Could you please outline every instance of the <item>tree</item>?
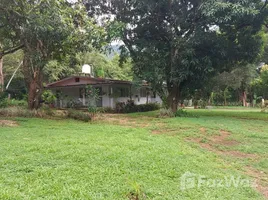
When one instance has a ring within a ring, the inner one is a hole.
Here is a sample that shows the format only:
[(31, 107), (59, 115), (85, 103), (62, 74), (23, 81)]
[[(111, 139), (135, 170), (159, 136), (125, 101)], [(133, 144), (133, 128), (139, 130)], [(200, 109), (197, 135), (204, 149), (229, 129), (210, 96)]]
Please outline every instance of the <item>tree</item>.
[(25, 97), (27, 89), (24, 82), (24, 78), (23, 76), (21, 64), (23, 59), (23, 52), (24, 51), (20, 50), (14, 53), (6, 55), (3, 58), (3, 66), (4, 66), (3, 70), (3, 74), (6, 81), (5, 82), (5, 90), (7, 86), (7, 85), (12, 77), (14, 73), (16, 73), (15, 74), (7, 90), (8, 93), (12, 95), (10, 96), (13, 98), (21, 99)]
[(107, 56), (97, 51), (90, 51), (92, 52), (81, 53), (77, 54), (77, 60), (80, 67), (84, 64), (88, 64), (92, 66), (93, 67), (94, 75), (97, 77), (104, 78), (108, 78), (120, 80), (130, 80), (130, 82), (133, 78), (132, 67), (132, 63), (130, 58), (127, 59), (126, 62), (122, 63), (122, 65), (120, 65), (120, 56), (117, 54), (114, 55), (111, 60), (107, 58)]
[[(226, 71), (217, 75), (209, 80), (210, 81), (206, 84), (207, 86), (207, 94), (211, 94), (212, 91), (215, 94), (222, 94), (222, 95), (225, 107), (228, 103), (227, 102), (228, 97), (231, 98), (233, 97), (236, 101), (242, 101), (244, 106), (246, 106), (247, 94), (250, 92), (252, 79), (253, 81), (257, 76), (257, 74), (256, 65), (252, 64), (254, 65), (247, 65), (243, 67), (237, 67), (230, 71), (231, 72), (226, 72)], [(233, 90), (233, 94), (229, 95), (231, 90), (232, 92)], [(253, 93), (249, 95), (253, 96)], [(236, 92), (238, 95), (235, 95)], [(238, 96), (238, 98), (234, 98), (237, 97)]]
[(148, 0), (141, 1), (133, 0), (129, 1), (119, 0), (110, 1), (109, 5), (105, 0), (97, 3), (102, 5), (97, 7), (89, 3), (87, 4), (89, 11), (110, 13), (115, 15), (115, 20), (111, 23), (110, 27), (111, 38), (117, 37), (123, 40), (126, 50), (122, 53), (129, 53), (133, 59), (135, 74), (145, 80), (149, 81), (154, 89), (163, 97), (165, 93), (163, 88), (167, 88), (167, 101), (168, 105), (173, 111), (177, 110), (177, 106), (180, 98), (181, 93), (187, 85), (192, 82), (202, 82), (209, 74), (216, 74), (223, 71), (227, 71), (233, 66), (245, 66), (245, 64), (254, 62), (260, 51), (262, 44), (262, 38), (260, 34), (267, 13), (266, 4), (259, 0), (232, 1), (226, 0), (208, 0), (204, 1), (196, 0), (158, 0), (154, 1)]
[(252, 88), (254, 92), (255, 93), (259, 96), (260, 96), (265, 99), (268, 99), (268, 65), (264, 65), (261, 70), (260, 73), (259, 77), (253, 80), (252, 83)]
[(13, 43), (19, 44), (18, 47), (22, 47), (24, 53), (23, 68), (23, 72), (28, 91), (28, 105), (30, 109), (38, 108), (43, 88), (43, 69), (50, 60), (55, 59), (60, 60), (65, 56), (69, 54), (74, 55), (76, 51), (85, 50), (91, 44), (98, 46), (102, 44), (99, 39), (103, 37), (104, 32), (91, 22), (84, 11), (83, 6), (79, 3), (72, 4), (64, 0), (55, 0), (45, 1), (41, 0), (35, 1), (21, 0), (15, 1), (3, 0), (0, 4), (1, 16), (4, 20), (4, 23), (0, 25), (4, 33), (4, 37)]

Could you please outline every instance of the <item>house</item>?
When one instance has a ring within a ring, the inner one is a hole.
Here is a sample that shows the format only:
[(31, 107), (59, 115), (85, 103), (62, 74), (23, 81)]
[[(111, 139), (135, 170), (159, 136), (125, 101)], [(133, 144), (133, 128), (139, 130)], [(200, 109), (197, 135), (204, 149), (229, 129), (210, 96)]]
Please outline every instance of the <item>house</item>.
[(132, 82), (128, 81), (116, 80), (99, 78), (95, 78), (88, 75), (80, 76), (72, 76), (56, 82), (48, 84), (46, 88), (52, 91), (56, 95), (57, 99), (54, 106), (59, 108), (78, 107), (87, 107), (89, 104), (89, 100), (85, 93), (85, 88), (89, 85), (97, 89), (100, 93), (100, 97), (97, 103), (97, 107), (107, 107), (114, 108), (117, 102), (126, 102), (131, 99), (138, 105), (142, 104), (151, 103), (162, 103), (160, 97), (152, 92), (147, 84), (142, 84), (142, 86), (136, 87)]

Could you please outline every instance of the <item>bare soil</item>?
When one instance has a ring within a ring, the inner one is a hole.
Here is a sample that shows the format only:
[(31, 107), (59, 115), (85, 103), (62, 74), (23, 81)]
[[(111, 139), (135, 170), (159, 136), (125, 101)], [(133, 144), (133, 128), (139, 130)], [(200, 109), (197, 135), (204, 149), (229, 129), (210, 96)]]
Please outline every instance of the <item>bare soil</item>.
[(0, 126), (4, 127), (2, 126), (11, 127), (17, 127), (18, 125), (18, 123), (14, 121), (8, 120), (0, 120)]

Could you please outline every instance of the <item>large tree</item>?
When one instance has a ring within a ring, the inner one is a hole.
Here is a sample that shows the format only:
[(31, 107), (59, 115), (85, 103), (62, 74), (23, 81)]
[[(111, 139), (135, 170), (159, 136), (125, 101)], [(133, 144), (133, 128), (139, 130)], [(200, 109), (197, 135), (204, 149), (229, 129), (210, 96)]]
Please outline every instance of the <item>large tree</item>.
[[(0, 28), (3, 30), (5, 39), (17, 44), (18, 48), (22, 47), (24, 53), (23, 66), (23, 72), (28, 90), (28, 104), (30, 109), (38, 108), (39, 102), (43, 87), (43, 70), (48, 62), (53, 59), (60, 59), (69, 54), (75, 55), (76, 52), (80, 50), (85, 50), (89, 46), (88, 43), (95, 45), (99, 44), (98, 40), (103, 32), (90, 22), (86, 14), (83, 7), (80, 3), (69, 3), (73, 1), (59, 0), (20, 0), (14, 1), (4, 0), (0, 2), (1, 15), (0, 15), (4, 22)], [(9, 30), (14, 34), (9, 34)], [(97, 37), (93, 37), (97, 34)]]
[(258, 57), (262, 44), (262, 38), (259, 33), (265, 20), (267, 12), (265, 3), (260, 0), (155, 0), (146, 0), (142, 1), (136, 0), (116, 0), (112, 1), (102, 0), (98, 1), (98, 6), (94, 6), (94, 1), (87, 0), (87, 7), (89, 12), (102, 13), (109, 13), (114, 15), (110, 28), (111, 38), (117, 36), (123, 41), (127, 51), (121, 51), (130, 53), (133, 60), (135, 73), (141, 78), (150, 82), (155, 90), (163, 97), (165, 93), (163, 88), (167, 88), (167, 105), (175, 111), (179, 102), (181, 91), (192, 82), (202, 81), (210, 74), (228, 70), (233, 66), (239, 65), (243, 66), (247, 63), (252, 62)]

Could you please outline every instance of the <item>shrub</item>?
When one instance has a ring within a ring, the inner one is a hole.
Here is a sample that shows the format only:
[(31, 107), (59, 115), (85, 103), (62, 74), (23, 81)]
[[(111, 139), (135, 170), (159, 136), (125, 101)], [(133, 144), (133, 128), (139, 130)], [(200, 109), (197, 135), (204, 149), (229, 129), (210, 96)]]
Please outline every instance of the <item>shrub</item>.
[(0, 99), (0, 108), (4, 108), (8, 107), (8, 99), (6, 98), (2, 99)]
[(91, 121), (91, 118), (88, 113), (83, 112), (74, 110), (68, 110), (67, 115), (67, 117), (73, 119), (82, 121), (87, 122)]
[(42, 98), (46, 104), (50, 104), (54, 103), (57, 98), (56, 97), (53, 93), (53, 92), (49, 90), (45, 90), (42, 94)]
[(176, 117), (198, 117), (194, 115), (190, 113), (189, 113), (186, 111), (182, 109), (180, 109), (178, 110), (174, 113), (175, 118)]
[(175, 116), (172, 110), (170, 109), (163, 108), (161, 109), (160, 110), (159, 117), (174, 117)]
[(22, 107), (26, 108), (28, 104), (25, 100), (20, 100), (12, 99), (8, 101), (8, 106), (15, 107)]
[(55, 111), (52, 109), (47, 105), (43, 105), (40, 110), (42, 112), (46, 115), (51, 117), (56, 115)]
[(153, 103), (139, 105), (135, 105), (134, 101), (132, 100), (128, 100), (127, 103), (121, 102), (117, 102), (116, 105), (116, 112), (119, 113), (129, 113), (142, 112), (146, 112), (153, 111), (161, 109), (160, 108), (159, 104)]
[(97, 108), (99, 114), (100, 113), (115, 113), (115, 110), (113, 108), (109, 107), (99, 107), (101, 108)]
[(137, 109), (137, 112), (146, 112), (158, 110), (160, 109), (160, 105), (155, 103), (148, 103), (150, 104), (136, 105)]
[(132, 100), (128, 100), (126, 104), (125, 105), (124, 109), (123, 110), (124, 113), (129, 113), (140, 112), (139, 109), (138, 105), (135, 105), (134, 101)]
[(116, 102), (115, 111), (118, 113), (124, 113), (125, 107), (126, 106), (125, 102)]
[(4, 96), (0, 97), (0, 108), (13, 107), (22, 107), (26, 108), (27, 106), (27, 102), (23, 100), (19, 100), (13, 99), (9, 100), (9, 99), (5, 97), (5, 98), (2, 97)]

